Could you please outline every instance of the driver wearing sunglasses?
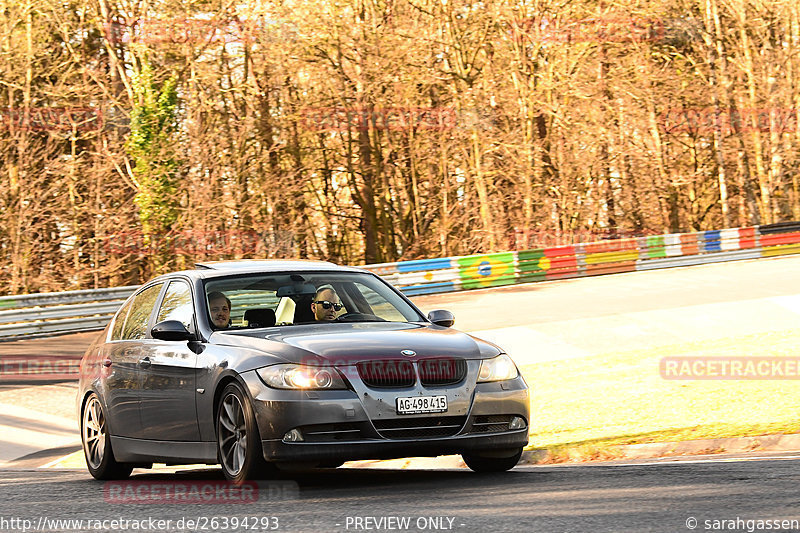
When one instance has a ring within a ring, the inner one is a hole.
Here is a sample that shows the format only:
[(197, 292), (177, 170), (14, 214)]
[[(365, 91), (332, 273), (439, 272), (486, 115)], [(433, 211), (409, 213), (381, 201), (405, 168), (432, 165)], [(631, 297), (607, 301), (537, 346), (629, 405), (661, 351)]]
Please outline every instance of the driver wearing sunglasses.
[(311, 304), (311, 308), (317, 321), (331, 321), (336, 319), (337, 312), (342, 310), (343, 306), (340, 302), (339, 298), (334, 289), (329, 286), (322, 286), (315, 294), (314, 300)]

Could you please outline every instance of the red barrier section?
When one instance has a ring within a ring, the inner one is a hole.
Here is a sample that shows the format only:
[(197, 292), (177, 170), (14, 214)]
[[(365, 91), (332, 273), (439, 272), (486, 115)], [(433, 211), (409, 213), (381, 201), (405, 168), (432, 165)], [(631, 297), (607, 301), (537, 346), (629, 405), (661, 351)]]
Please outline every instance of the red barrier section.
[(761, 247), (791, 244), (795, 244), (800, 242), (800, 232), (796, 232), (792, 233), (779, 233), (763, 235), (760, 238)]
[(693, 233), (691, 234), (681, 234), (680, 236), (682, 252), (682, 255), (696, 255), (699, 253), (698, 238), (698, 234)]
[(550, 280), (576, 277), (578, 274), (578, 269), (575, 246), (566, 246), (544, 249), (544, 255), (549, 261), (549, 265), (546, 271), (546, 280)]
[(744, 228), (739, 228), (739, 245), (740, 249), (755, 248), (757, 244), (756, 231), (756, 227), (748, 227)]

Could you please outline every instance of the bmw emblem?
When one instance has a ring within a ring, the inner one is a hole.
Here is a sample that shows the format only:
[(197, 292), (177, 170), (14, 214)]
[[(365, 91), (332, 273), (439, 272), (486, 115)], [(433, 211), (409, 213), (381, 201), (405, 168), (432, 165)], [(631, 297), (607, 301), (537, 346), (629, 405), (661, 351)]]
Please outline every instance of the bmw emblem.
[(416, 352), (412, 350), (402, 350), (401, 353), (403, 356), (408, 357), (414, 357), (416, 356)]

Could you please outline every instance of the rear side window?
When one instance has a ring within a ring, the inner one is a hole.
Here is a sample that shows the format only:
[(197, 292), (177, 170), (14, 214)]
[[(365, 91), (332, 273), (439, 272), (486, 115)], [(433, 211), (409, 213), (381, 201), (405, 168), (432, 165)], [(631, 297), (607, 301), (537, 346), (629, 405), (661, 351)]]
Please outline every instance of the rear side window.
[(121, 335), (121, 340), (133, 340), (145, 338), (147, 330), (148, 321), (162, 287), (164, 283), (159, 283), (146, 289), (133, 298), (132, 305), (124, 324)]
[(171, 281), (165, 295), (156, 320), (156, 323), (168, 320), (175, 320), (179, 321), (189, 330), (193, 320), (193, 303), (190, 286), (184, 281)]

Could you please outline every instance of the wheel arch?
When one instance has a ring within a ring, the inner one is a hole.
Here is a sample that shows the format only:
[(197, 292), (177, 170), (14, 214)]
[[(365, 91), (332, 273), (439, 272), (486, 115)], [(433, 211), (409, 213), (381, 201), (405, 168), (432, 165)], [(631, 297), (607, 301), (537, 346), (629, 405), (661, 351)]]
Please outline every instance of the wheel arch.
[(88, 388), (84, 393), (81, 399), (79, 424), (82, 424), (83, 417), (85, 412), (85, 408), (89, 398), (93, 394), (97, 396), (102, 408), (109, 437), (113, 434), (112, 429), (113, 424), (108, 415), (108, 407), (102, 394), (97, 390), (93, 388)]
[(217, 420), (219, 405), (222, 393), (227, 386), (232, 383), (237, 383), (244, 392), (246, 399), (251, 402), (251, 408), (253, 409), (257, 428), (259, 432), (259, 440), (260, 438), (260, 430), (258, 422), (258, 418), (255, 414), (255, 407), (253, 404), (253, 399), (248, 387), (238, 374), (231, 372), (221, 377), (215, 386), (213, 398), (213, 416), (214, 424), (213, 424), (215, 439), (217, 438)]

